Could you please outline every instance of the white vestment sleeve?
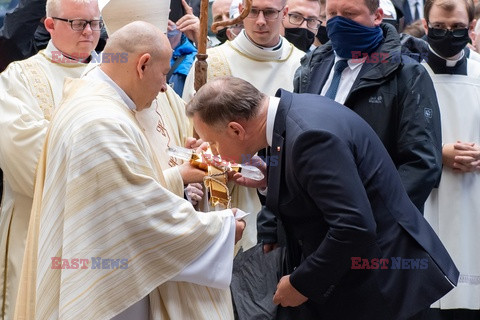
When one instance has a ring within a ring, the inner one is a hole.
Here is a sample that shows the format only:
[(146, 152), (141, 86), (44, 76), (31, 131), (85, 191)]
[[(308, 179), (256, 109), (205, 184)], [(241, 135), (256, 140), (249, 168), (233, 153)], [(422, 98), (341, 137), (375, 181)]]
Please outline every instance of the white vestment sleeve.
[(230, 284), (232, 275), (235, 232), (235, 219), (230, 209), (225, 211), (225, 222), (223, 226), (222, 231), (208, 249), (190, 264), (175, 277), (170, 281), (180, 281), (194, 283), (200, 285), (222, 289), (227, 289)]

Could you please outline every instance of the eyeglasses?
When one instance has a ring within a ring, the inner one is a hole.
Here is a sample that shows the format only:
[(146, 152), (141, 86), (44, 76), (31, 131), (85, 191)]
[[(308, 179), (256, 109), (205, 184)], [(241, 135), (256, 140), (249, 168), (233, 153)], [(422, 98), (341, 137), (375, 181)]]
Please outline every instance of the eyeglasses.
[(430, 24), (429, 26), (431, 30), (431, 31), (434, 36), (441, 37), (445, 36), (449, 33), (450, 33), (456, 38), (460, 38), (464, 37), (468, 35), (468, 28), (462, 28), (448, 29), (444, 28), (432, 27)]
[(313, 18), (305, 18), (301, 15), (296, 13), (290, 13), (288, 14), (289, 18), (289, 22), (294, 25), (298, 25), (298, 26), (302, 25), (305, 20), (307, 23), (307, 27), (311, 29), (318, 29), (322, 22), (320, 20)]
[(103, 28), (104, 24), (102, 20), (93, 20), (73, 19), (74, 20), (61, 18), (55, 17), (51, 17), (54, 19), (70, 23), (72, 30), (77, 31), (82, 31), (86, 28), (87, 24), (90, 25), (91, 30), (94, 31), (99, 31)]
[(251, 9), (247, 17), (250, 18), (256, 18), (258, 17), (260, 12), (262, 12), (265, 19), (268, 20), (274, 20), (278, 18), (279, 14), (284, 8), (283, 6), (280, 10), (272, 9), (274, 8), (263, 9), (263, 10), (255, 8), (251, 8)]

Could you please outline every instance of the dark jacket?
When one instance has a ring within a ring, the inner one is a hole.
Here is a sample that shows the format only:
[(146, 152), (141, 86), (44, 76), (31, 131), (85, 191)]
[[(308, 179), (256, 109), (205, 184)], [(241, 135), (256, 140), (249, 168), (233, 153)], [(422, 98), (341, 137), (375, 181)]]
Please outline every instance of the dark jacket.
[[(400, 174), (404, 186), (413, 203), (422, 211), (424, 204), (432, 189), (438, 185), (442, 167), (440, 114), (434, 86), (426, 70), (418, 62), (407, 56), (401, 54), (401, 46), (398, 34), (392, 26), (383, 23), (384, 40), (380, 46), (364, 64), (344, 104), (362, 117), (374, 130), (380, 138), (391, 157)], [(334, 53), (330, 42), (303, 58), (301, 66), (297, 71), (294, 82), (295, 92), (320, 94), (334, 63)]]
[[(288, 253), (292, 262), (290, 281), (295, 288), (309, 299), (302, 309), (309, 311), (299, 316), (295, 312), (298, 308), (288, 309), (290, 319), (314, 320), (349, 319), (389, 320), (404, 319), (424, 309), (451, 290), (457, 282), (459, 273), (446, 250), (433, 230), (407, 196), (394, 165), (377, 136), (367, 124), (355, 113), (331, 100), (317, 95), (298, 95), (281, 90), (276, 94), (281, 98), (275, 120), (271, 152), (271, 156), (277, 159), (275, 166), (269, 166), (266, 207), (283, 223), (287, 237)], [(379, 264), (373, 259), (388, 259), (383, 270)], [(368, 259), (368, 264), (363, 261), (353, 263), (355, 258)]]
[[(46, 47), (50, 39), (50, 34), (45, 28), (42, 19), (45, 15), (46, 0), (20, 0), (18, 6), (11, 12), (7, 13), (4, 20), (4, 24), (0, 29), (0, 73), (12, 62), (26, 59), (34, 55)], [(95, 50), (100, 53), (106, 44), (107, 34), (105, 28), (103, 28), (100, 37), (99, 41)]]

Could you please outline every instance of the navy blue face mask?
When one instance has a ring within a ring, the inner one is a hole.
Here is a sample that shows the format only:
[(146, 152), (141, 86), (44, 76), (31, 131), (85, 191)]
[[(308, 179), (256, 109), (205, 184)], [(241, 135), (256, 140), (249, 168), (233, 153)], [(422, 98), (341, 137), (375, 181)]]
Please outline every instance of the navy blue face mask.
[(371, 53), (378, 47), (383, 39), (383, 33), (380, 27), (368, 27), (360, 24), (354, 21), (340, 16), (336, 16), (327, 21), (327, 32), (332, 44), (334, 50), (339, 57), (347, 59), (351, 59), (353, 54), (357, 57), (363, 57), (363, 53)]

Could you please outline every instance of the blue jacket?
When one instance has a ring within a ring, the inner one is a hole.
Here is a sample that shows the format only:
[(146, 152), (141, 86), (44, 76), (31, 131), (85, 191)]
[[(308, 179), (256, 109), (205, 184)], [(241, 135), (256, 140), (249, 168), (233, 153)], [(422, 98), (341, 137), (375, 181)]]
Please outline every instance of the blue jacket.
[(184, 60), (176, 67), (171, 76), (167, 81), (173, 88), (176, 93), (180, 96), (182, 96), (184, 86), (186, 78), (192, 66), (195, 59), (197, 53), (197, 49), (190, 41), (183, 33), (180, 43), (174, 50), (172, 56), (171, 62), (171, 66), (173, 66), (176, 60), (183, 56), (185, 56)]

